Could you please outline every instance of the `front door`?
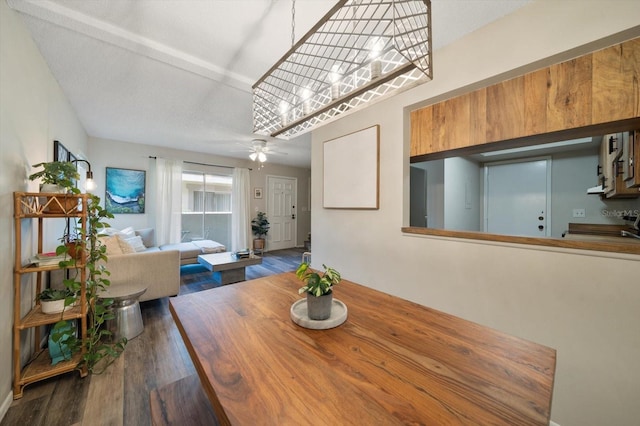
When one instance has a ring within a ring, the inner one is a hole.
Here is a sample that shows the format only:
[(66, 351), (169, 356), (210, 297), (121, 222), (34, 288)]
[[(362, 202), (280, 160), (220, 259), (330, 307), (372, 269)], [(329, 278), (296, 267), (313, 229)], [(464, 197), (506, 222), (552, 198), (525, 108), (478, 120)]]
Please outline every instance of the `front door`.
[(550, 236), (550, 222), (548, 211), (550, 207), (549, 197), (550, 185), (550, 159), (544, 158), (527, 161), (494, 163), (485, 166), (485, 231), (494, 234), (540, 237)]
[(270, 223), (269, 233), (267, 235), (267, 250), (276, 250), (295, 247), (296, 243), (296, 231), (297, 227), (296, 210), (297, 179), (284, 177), (267, 176), (267, 217)]

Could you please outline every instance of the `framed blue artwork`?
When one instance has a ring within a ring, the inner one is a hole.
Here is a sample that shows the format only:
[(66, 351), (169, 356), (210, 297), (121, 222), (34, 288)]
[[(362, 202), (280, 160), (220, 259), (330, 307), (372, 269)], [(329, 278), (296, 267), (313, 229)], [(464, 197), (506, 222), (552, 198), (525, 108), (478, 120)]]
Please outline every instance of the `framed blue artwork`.
[(145, 184), (146, 172), (142, 170), (136, 170), (106, 167), (105, 209), (112, 214), (136, 214), (145, 212)]

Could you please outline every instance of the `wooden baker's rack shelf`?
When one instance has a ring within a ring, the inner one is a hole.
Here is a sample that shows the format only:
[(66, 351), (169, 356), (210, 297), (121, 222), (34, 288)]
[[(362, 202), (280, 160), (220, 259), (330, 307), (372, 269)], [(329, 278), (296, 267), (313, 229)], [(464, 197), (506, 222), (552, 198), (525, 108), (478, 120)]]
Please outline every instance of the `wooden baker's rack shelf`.
[[(80, 293), (77, 306), (70, 307), (64, 313), (44, 314), (38, 301), (32, 299), (29, 311), (24, 313), (23, 288), (30, 283), (33, 289), (33, 282), (24, 278), (28, 275), (35, 275), (35, 288), (34, 295), (39, 294), (44, 288), (44, 275), (52, 271), (65, 269), (56, 264), (38, 265), (31, 260), (31, 255), (26, 262), (23, 258), (22, 236), (31, 230), (37, 237), (37, 246), (35, 254), (42, 253), (44, 245), (43, 238), (45, 222), (51, 219), (63, 219), (76, 218), (86, 232), (87, 194), (36, 193), (28, 192), (14, 192), (15, 261), (13, 278), (14, 286), (13, 357), (13, 369), (14, 373), (13, 390), (14, 400), (23, 397), (24, 387), (31, 383), (76, 370), (82, 358), (84, 349), (72, 356), (70, 360), (64, 360), (52, 366), (48, 348), (40, 348), (41, 340), (41, 328), (52, 325), (62, 320), (77, 320), (79, 337), (84, 340), (87, 335), (86, 265), (82, 260), (78, 260), (73, 267), (78, 270), (77, 279), (80, 283)], [(30, 361), (21, 366), (22, 353), (28, 350)], [(81, 377), (87, 376), (86, 369), (80, 369)], [(24, 333), (28, 333), (26, 340)]]

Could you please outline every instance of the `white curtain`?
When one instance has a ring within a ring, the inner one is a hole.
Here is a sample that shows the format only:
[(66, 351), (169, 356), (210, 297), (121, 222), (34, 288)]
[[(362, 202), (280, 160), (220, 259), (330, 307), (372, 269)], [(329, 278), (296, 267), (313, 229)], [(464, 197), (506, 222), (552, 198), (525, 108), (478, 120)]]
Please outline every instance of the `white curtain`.
[(156, 245), (179, 243), (181, 239), (181, 211), (182, 189), (182, 161), (157, 158), (156, 163)]
[(249, 170), (245, 168), (234, 168), (233, 174), (232, 191), (232, 251), (236, 251), (250, 248), (250, 238), (251, 234), (250, 229), (250, 179)]

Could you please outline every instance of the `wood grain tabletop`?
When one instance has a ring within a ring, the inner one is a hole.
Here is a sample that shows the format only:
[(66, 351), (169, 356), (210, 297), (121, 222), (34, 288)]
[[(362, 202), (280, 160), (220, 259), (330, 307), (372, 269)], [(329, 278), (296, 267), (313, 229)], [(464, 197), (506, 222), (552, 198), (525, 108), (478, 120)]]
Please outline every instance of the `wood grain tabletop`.
[(302, 297), (296, 291), (302, 285), (292, 272), (170, 298), (170, 309), (194, 363), (203, 387), (221, 424), (246, 425), (360, 425), (369, 424), (454, 425), (549, 425), (556, 358), (555, 350), (344, 280), (335, 287), (334, 296), (348, 306), (348, 318), (344, 324), (329, 330), (309, 330), (292, 323), (289, 311), (291, 304)]

